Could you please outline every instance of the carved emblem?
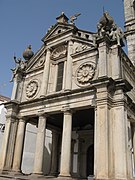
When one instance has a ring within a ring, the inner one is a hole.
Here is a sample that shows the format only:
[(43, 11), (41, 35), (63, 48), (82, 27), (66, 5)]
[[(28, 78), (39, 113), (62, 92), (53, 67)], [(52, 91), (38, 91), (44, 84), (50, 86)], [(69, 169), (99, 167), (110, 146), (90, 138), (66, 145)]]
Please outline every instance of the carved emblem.
[(31, 68), (34, 69), (41, 67), (44, 63), (45, 61), (45, 58), (43, 57), (41, 58), (40, 58), (38, 62)]
[(95, 64), (90, 62), (85, 62), (87, 63), (82, 64), (78, 69), (76, 73), (77, 84), (78, 83), (80, 85), (85, 85), (83, 86), (88, 85), (89, 85), (90, 82), (89, 82), (93, 77), (95, 73), (95, 67), (96, 65)]
[(73, 53), (78, 53), (84, 51), (92, 46), (89, 45), (80, 43), (77, 43), (74, 48)]
[(62, 58), (66, 56), (67, 52), (67, 46), (66, 45), (62, 45), (62, 46), (57, 47), (59, 48), (54, 49), (51, 55), (51, 59), (53, 59)]
[(33, 80), (29, 82), (26, 87), (26, 96), (29, 98), (31, 98), (35, 96), (37, 92), (38, 88), (38, 82), (35, 80)]
[(75, 49), (75, 53), (77, 53), (81, 51), (83, 51), (88, 48), (88, 46), (83, 44), (79, 44)]

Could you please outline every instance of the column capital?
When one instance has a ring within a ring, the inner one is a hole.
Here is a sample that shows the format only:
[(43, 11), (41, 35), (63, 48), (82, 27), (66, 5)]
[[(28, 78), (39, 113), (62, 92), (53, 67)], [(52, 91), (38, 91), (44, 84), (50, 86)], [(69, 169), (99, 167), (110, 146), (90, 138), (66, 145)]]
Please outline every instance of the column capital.
[(22, 116), (18, 115), (17, 118), (19, 121), (26, 121), (27, 119), (27, 117), (26, 116)]
[(43, 110), (39, 110), (37, 114), (38, 117), (43, 117), (41, 116), (46, 117), (47, 117), (47, 113)]
[(52, 47), (48, 47), (46, 51), (47, 53), (51, 53), (52, 49)]
[(15, 114), (7, 114), (6, 116), (6, 120), (10, 119), (10, 120), (14, 121), (12, 120), (16, 121), (17, 117), (17, 115)]
[(68, 106), (70, 105), (66, 105), (62, 106), (62, 107), (61, 111), (65, 114), (66, 113), (72, 113), (72, 111), (70, 107)]
[(73, 46), (73, 40), (72, 39), (68, 41), (68, 45), (71, 46)]

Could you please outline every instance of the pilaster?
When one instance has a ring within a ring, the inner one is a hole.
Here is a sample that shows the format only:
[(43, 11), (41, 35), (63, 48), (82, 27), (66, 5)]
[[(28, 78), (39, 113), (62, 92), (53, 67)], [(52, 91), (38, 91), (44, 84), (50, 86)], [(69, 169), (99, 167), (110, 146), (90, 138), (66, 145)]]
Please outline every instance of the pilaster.
[(113, 141), (113, 148), (112, 146), (113, 152), (113, 164), (114, 174), (114, 178), (119, 179), (127, 179), (128, 166), (127, 165), (127, 156), (128, 146), (127, 148), (128, 141), (127, 143), (128, 137), (127, 118), (126, 112), (127, 110), (125, 106), (126, 101), (124, 93), (122, 89), (119, 89), (115, 91), (114, 97), (114, 101), (112, 111), (112, 116), (111, 118), (113, 122), (111, 127), (113, 131), (112, 139)]
[(114, 79), (122, 78), (122, 72), (121, 59), (120, 55), (121, 49), (121, 47), (116, 44), (115, 44), (111, 46), (110, 55), (108, 67), (109, 75)]
[(99, 64), (98, 62), (99, 66), (99, 77), (103, 77), (108, 76), (108, 60), (109, 46), (109, 40), (106, 36), (105, 38), (103, 38), (97, 41), (99, 42), (96, 42), (100, 45), (98, 45), (99, 57)]
[(17, 73), (14, 79), (13, 90), (12, 91), (11, 100), (16, 100), (20, 101), (21, 99), (22, 92), (23, 82), (24, 84), (23, 79), (23, 74), (22, 73), (18, 73), (18, 75)]
[(68, 43), (68, 51), (66, 52), (68, 52), (67, 56), (66, 71), (66, 80), (65, 89), (67, 90), (71, 90), (72, 86), (72, 59), (71, 55), (73, 50), (73, 43), (71, 39)]
[(45, 96), (47, 94), (48, 84), (49, 79), (50, 65), (50, 56), (51, 52), (50, 49), (47, 49), (45, 63), (43, 74), (42, 85), (41, 96)]
[(98, 179), (108, 179), (109, 177), (109, 117), (110, 110), (109, 103), (109, 99), (108, 86), (110, 82), (109, 79), (104, 79), (100, 85), (100, 83), (96, 85), (97, 93), (96, 92), (97, 100), (97, 105), (95, 113), (95, 141), (94, 139), (95, 144), (94, 147), (95, 147), (94, 151), (95, 157), (94, 164), (94, 168), (95, 178)]

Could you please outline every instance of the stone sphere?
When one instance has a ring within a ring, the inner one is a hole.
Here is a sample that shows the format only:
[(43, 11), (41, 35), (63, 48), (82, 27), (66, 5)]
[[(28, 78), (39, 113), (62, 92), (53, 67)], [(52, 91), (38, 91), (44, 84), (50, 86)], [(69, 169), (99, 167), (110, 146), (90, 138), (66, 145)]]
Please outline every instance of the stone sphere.
[(24, 50), (23, 55), (23, 57), (26, 61), (27, 60), (31, 59), (34, 54), (31, 48), (31, 45), (30, 45)]

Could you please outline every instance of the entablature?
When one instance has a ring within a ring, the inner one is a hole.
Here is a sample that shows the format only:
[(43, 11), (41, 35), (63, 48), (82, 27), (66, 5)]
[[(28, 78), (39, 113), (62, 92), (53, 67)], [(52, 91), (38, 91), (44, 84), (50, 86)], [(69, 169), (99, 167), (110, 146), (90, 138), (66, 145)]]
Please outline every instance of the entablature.
[(63, 106), (68, 104), (71, 110), (72, 109), (76, 109), (82, 107), (86, 107), (95, 106), (95, 100), (94, 102), (95, 96), (95, 88), (91, 87), (88, 88), (85, 88), (83, 89), (65, 92), (56, 92), (58, 93), (48, 95), (43, 98), (40, 98), (27, 101), (20, 103), (19, 108), (20, 110), (19, 115), (22, 115), (20, 116), (26, 115), (30, 116), (32, 115), (36, 115), (38, 110), (43, 108), (46, 113), (61, 112)]

